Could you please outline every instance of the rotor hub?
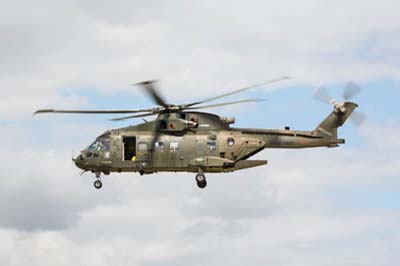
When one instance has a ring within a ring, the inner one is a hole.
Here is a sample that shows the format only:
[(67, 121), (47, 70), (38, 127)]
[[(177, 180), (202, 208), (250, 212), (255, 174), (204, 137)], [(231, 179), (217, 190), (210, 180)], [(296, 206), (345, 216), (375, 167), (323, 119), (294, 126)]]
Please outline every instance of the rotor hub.
[(329, 102), (334, 106), (334, 111), (337, 113), (342, 113), (346, 112), (345, 102), (339, 102), (335, 99), (333, 99)]

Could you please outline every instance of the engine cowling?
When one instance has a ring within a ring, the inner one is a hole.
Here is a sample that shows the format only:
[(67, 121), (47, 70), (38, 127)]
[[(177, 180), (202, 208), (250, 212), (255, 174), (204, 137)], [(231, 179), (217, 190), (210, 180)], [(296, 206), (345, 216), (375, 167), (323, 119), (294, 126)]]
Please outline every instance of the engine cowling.
[(181, 132), (190, 129), (199, 127), (197, 122), (176, 118), (171, 118), (173, 119), (163, 119), (159, 121), (159, 130), (165, 132)]

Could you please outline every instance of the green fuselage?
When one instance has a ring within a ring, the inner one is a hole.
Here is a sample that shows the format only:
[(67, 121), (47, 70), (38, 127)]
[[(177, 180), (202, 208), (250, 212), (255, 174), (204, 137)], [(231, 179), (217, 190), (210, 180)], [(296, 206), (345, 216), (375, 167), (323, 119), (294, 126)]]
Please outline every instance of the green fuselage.
[(196, 112), (161, 114), (156, 120), (130, 127), (112, 130), (105, 133), (79, 155), (75, 159), (75, 164), (83, 170), (108, 174), (112, 172), (139, 172), (143, 174), (165, 171), (179, 171), (196, 172), (200, 170), (204, 172), (228, 172), (267, 164), (266, 160), (249, 160), (250, 157), (266, 148), (285, 148), (334, 147), (345, 141), (337, 138), (336, 131), (324, 132), (323, 123), (337, 123), (336, 127), (341, 126), (337, 121), (343, 123), (345, 118), (333, 113), (316, 129), (312, 131), (275, 130), (230, 128), (230, 121), (211, 114)]

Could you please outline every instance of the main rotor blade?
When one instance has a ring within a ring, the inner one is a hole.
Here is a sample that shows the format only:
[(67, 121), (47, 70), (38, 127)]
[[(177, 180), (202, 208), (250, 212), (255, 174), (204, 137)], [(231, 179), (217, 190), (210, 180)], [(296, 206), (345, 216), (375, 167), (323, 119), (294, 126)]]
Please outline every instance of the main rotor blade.
[(359, 127), (363, 124), (366, 119), (366, 114), (363, 113), (358, 111), (354, 111), (351, 115), (350, 118), (353, 123), (356, 127)]
[(279, 78), (278, 78), (267, 81), (249, 86), (227, 93), (217, 96), (206, 99), (202, 101), (191, 103), (184, 106), (189, 107), (201, 104), (212, 101), (222, 98), (239, 93), (250, 89), (262, 86), (280, 81), (288, 79), (290, 79), (290, 77), (284, 76)]
[(346, 99), (346, 101), (350, 99), (356, 95), (361, 91), (361, 88), (356, 84), (352, 82), (348, 82), (344, 91), (343, 92), (342, 96), (345, 101)]
[(201, 106), (185, 108), (188, 110), (204, 109), (209, 108), (218, 107), (222, 106), (238, 104), (250, 102), (256, 102), (267, 101), (267, 99), (246, 99), (248, 100), (244, 100), (229, 102), (216, 104)]
[(320, 87), (315, 91), (314, 96), (317, 99), (325, 103), (330, 104), (332, 98), (329, 93), (325, 86), (324, 85)]
[(161, 95), (157, 89), (156, 90), (155, 83), (158, 81), (152, 80), (148, 81), (144, 81), (139, 83), (133, 84), (140, 86), (145, 89), (145, 90), (153, 99), (157, 104), (164, 107), (168, 107), (168, 105)]
[(134, 118), (138, 118), (143, 117), (156, 115), (156, 113), (144, 113), (146, 114), (142, 114), (130, 116), (121, 117), (119, 118), (109, 119), (109, 121), (120, 121)]
[(78, 114), (125, 114), (130, 113), (149, 112), (153, 110), (154, 109), (146, 109), (126, 110), (66, 110), (46, 109), (41, 109), (34, 112), (34, 115), (38, 114), (47, 113), (59, 113)]

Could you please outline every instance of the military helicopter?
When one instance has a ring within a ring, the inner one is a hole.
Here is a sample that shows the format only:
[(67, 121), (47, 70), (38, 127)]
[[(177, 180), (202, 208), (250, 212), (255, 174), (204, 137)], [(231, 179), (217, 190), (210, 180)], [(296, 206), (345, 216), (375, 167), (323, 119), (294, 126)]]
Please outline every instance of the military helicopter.
[[(110, 119), (116, 121), (157, 115), (157, 119), (139, 124), (122, 128), (109, 130), (102, 134), (77, 156), (73, 158), (75, 165), (82, 170), (82, 174), (86, 172), (91, 172), (95, 174), (94, 188), (98, 189), (102, 188), (101, 174), (108, 175), (112, 172), (138, 172), (142, 175), (160, 172), (196, 172), (195, 179), (199, 188), (205, 188), (207, 184), (205, 173), (213, 173), (230, 172), (268, 164), (268, 160), (250, 160), (252, 156), (267, 148), (290, 148), (335, 147), (344, 144), (345, 140), (337, 137), (337, 129), (343, 125), (358, 105), (348, 100), (354, 96), (360, 91), (359, 87), (353, 83), (348, 84), (343, 94), (343, 101), (337, 101), (330, 97), (325, 87), (320, 87), (315, 94), (316, 98), (322, 101), (333, 105), (333, 111), (312, 131), (291, 130), (288, 126), (281, 130), (271, 129), (237, 128), (231, 126), (235, 121), (235, 117), (221, 117), (215, 114), (197, 111), (202, 109), (235, 104), (260, 101), (264, 99), (251, 99), (213, 104), (203, 105), (207, 103), (213, 101), (257, 87), (288, 79), (288, 77), (282, 77), (243, 88), (211, 98), (186, 104), (169, 104), (159, 92), (154, 81), (146, 81), (135, 84), (143, 88), (157, 105), (157, 107), (147, 109), (125, 110), (64, 110), (46, 109), (38, 110), (33, 114), (52, 113), (85, 114), (132, 114), (127, 116)], [(355, 124), (361, 124), (366, 115), (354, 113), (352, 117)]]

